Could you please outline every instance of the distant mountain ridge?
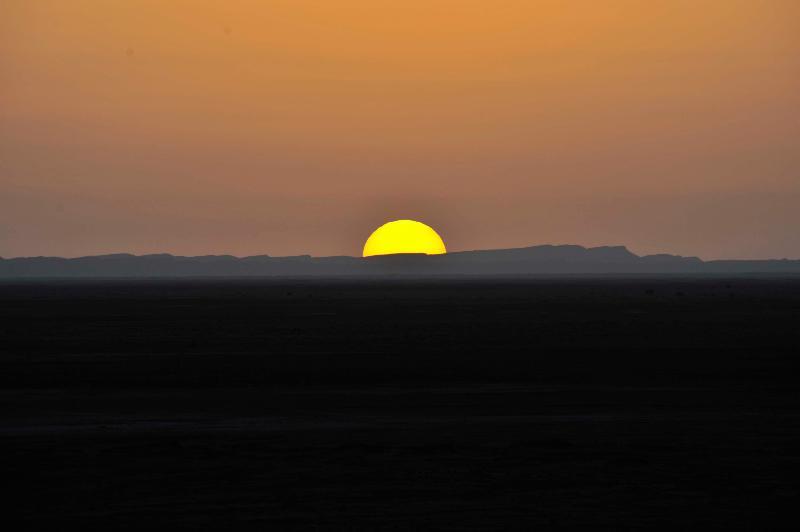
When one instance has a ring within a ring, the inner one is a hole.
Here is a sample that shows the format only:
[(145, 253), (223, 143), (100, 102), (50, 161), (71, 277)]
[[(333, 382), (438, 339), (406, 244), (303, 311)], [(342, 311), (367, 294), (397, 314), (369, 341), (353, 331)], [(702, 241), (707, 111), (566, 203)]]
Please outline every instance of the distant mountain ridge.
[(394, 275), (433, 276), (462, 275), (483, 275), (590, 274), (745, 274), (749, 273), (800, 274), (800, 260), (725, 260), (703, 261), (699, 258), (664, 254), (638, 256), (623, 246), (586, 247), (575, 245), (539, 245), (521, 248), (465, 251), (431, 256), (413, 254), (378, 256), (366, 258), (344, 256), (314, 257), (307, 255), (280, 257), (264, 255), (242, 257), (215, 255), (189, 257), (166, 254), (137, 255), (117, 254), (73, 258), (43, 257), (0, 258), (0, 278), (42, 278), (79, 277), (88, 278), (139, 277), (320, 277)]

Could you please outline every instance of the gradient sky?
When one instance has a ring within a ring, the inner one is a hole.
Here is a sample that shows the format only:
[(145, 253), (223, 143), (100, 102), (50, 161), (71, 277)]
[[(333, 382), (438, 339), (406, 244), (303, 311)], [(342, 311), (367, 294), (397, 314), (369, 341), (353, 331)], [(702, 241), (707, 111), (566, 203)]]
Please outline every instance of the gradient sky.
[(45, 255), (73, 256), (115, 252), (197, 254), (358, 254), (372, 229), (394, 218), (420, 219), (440, 231), (450, 251), (550, 243), (624, 244), (637, 253), (669, 252), (706, 258), (800, 257), (800, 3), (796, 0), (400, 0), (128, 0), (4, 0), (0, 5), (0, 256)]

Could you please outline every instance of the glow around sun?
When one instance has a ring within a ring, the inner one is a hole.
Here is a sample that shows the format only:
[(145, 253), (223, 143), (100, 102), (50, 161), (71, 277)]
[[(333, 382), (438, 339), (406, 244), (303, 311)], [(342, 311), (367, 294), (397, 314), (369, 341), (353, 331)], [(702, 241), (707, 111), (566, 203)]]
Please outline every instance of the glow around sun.
[(412, 220), (397, 220), (382, 225), (371, 234), (364, 246), (363, 257), (403, 253), (415, 253), (433, 255), (446, 253), (446, 249), (443, 241), (439, 235), (429, 226), (420, 222)]

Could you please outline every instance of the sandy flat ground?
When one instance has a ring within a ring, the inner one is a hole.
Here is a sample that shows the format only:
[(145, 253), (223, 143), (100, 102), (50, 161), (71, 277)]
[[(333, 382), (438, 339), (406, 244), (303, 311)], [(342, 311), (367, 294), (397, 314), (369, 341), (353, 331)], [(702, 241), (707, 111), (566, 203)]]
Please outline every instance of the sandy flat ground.
[(653, 527), (763, 530), (794, 514), (800, 491), (800, 358), (800, 281), (788, 279), (643, 278), (557, 279), (518, 280), (382, 281), (83, 281), (0, 284), (0, 466), (15, 488), (6, 499), (8, 520), (38, 525), (103, 525), (120, 529), (162, 524), (197, 527), (257, 523), (280, 529), (407, 530), (425, 528), (464, 530), (579, 527), (621, 530)]

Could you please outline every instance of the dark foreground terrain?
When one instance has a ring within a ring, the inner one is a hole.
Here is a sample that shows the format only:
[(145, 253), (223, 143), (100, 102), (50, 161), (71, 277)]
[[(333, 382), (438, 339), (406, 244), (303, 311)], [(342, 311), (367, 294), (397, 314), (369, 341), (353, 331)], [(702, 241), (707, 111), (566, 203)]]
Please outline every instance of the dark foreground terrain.
[(502, 281), (77, 281), (0, 283), (0, 471), (5, 487), (2, 522), (26, 521), (41, 530), (78, 524), (134, 530), (162, 524), (200, 529), (251, 523), (277, 530), (549, 529), (579, 527), (598, 529), (794, 529), (800, 497), (800, 280), (645, 278)]

